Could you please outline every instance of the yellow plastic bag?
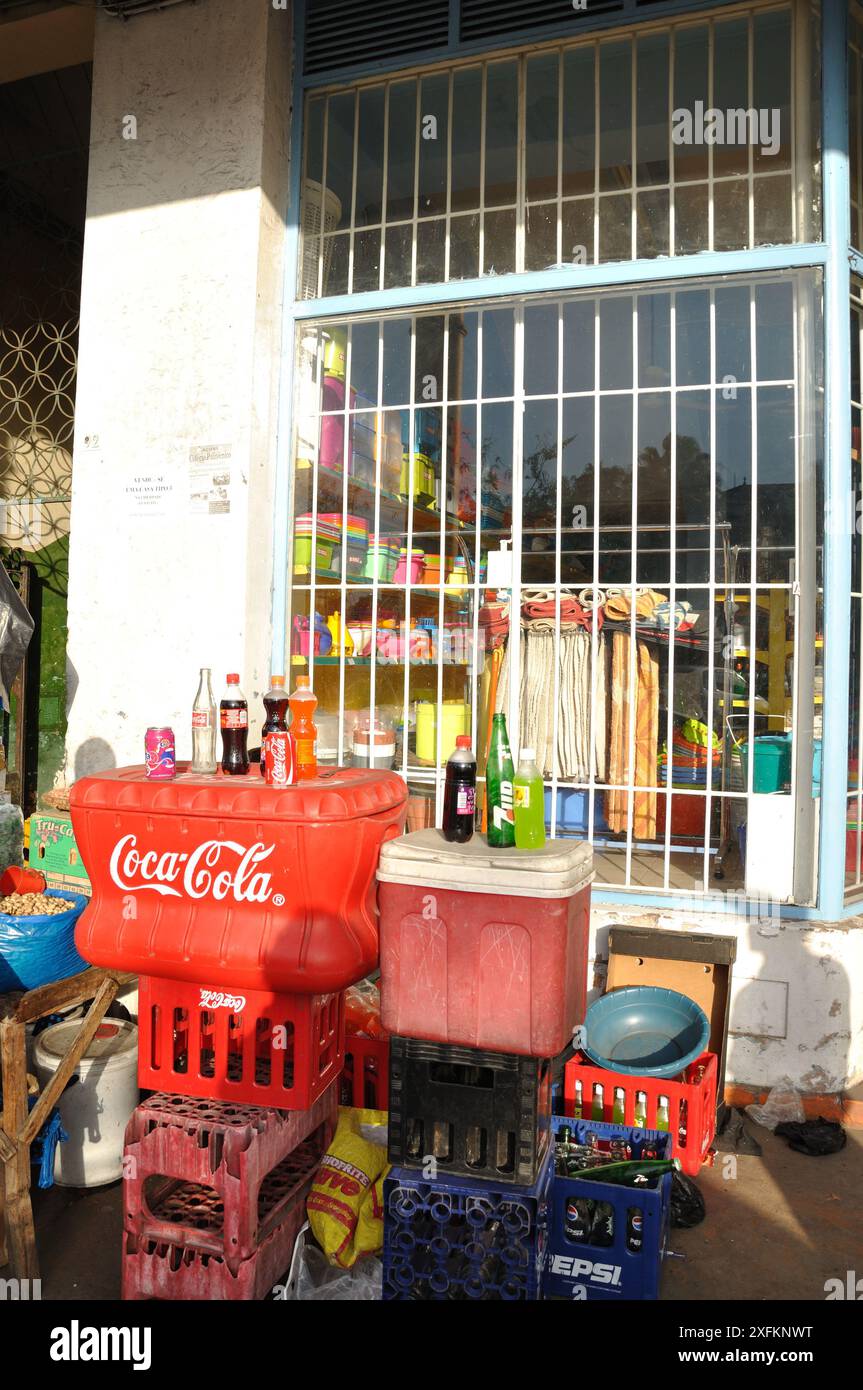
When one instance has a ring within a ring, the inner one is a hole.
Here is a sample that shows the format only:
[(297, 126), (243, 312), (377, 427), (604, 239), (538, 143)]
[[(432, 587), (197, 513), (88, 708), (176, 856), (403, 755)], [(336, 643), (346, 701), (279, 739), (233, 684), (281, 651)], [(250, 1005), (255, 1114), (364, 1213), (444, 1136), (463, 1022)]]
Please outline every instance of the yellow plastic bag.
[(387, 1112), (344, 1107), (340, 1109), (336, 1132), (306, 1202), (312, 1232), (329, 1259), (343, 1268), (351, 1268), (360, 1256), (380, 1251), (383, 1245), (383, 1184), (389, 1170), (386, 1145)]

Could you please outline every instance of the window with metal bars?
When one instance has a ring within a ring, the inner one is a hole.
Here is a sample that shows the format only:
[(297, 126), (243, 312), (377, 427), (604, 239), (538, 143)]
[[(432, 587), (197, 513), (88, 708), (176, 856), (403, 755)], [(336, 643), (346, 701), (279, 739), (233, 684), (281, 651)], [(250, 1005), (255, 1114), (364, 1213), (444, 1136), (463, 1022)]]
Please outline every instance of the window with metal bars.
[(509, 57), (457, 65), (307, 97), (302, 222), (301, 298), (312, 298), (578, 265), (737, 249), (817, 239), (821, 225), (817, 109), (808, 79), (794, 87), (792, 72), (818, 70), (807, 8), (785, 4), (600, 37)]
[(493, 711), (506, 712), (514, 745), (535, 747), (545, 783), (549, 833), (591, 838), (599, 884), (694, 895), (718, 890), (792, 898), (799, 740), (813, 768), (812, 713), (798, 717), (812, 680), (801, 682), (795, 634), (814, 587), (800, 587), (801, 535), (819, 536), (816, 516), (820, 306), (818, 277), (809, 272), (563, 296), (308, 324), (300, 330), (293, 530), (290, 663), (311, 673), (320, 703), (319, 759), (398, 768), (410, 786), (410, 828), (440, 823), (442, 770), (459, 732), (473, 734), (482, 776)]

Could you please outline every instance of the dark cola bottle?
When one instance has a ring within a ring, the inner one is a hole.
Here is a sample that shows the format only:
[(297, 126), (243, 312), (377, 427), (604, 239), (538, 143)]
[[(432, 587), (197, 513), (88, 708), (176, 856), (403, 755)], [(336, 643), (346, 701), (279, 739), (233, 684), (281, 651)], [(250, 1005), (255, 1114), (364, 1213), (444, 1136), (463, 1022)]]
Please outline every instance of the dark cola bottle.
[(222, 744), (222, 754), (221, 765), (223, 772), (229, 775), (243, 775), (248, 773), (250, 763), (247, 746), (248, 738), (248, 704), (239, 684), (239, 675), (231, 672), (227, 677), (227, 690), (220, 702), (220, 725)]
[(285, 687), (285, 675), (272, 675), (271, 680), (271, 689), (262, 697), (267, 717), (262, 725), (261, 738), (260, 772), (262, 777), (266, 777), (266, 737), (269, 732), (288, 731), (288, 693)]

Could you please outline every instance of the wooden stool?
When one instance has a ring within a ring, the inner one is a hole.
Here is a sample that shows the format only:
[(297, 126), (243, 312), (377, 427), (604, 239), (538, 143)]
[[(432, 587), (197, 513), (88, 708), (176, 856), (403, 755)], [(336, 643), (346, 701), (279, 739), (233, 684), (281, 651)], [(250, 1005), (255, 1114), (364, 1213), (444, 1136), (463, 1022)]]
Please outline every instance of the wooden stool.
[[(38, 1265), (30, 1190), (30, 1146), (41, 1130), (120, 988), (136, 979), (134, 975), (114, 970), (90, 969), (79, 974), (23, 993), (17, 992), (0, 996), (0, 1072), (2, 1076), (3, 1105), (0, 1126), (0, 1267), (10, 1260), (14, 1278), (38, 1279)], [(26, 1057), (26, 1025), (54, 1013), (65, 1012), (89, 999), (93, 1001), (58, 1069), (53, 1074), (32, 1109), (28, 1109), (28, 1081)]]

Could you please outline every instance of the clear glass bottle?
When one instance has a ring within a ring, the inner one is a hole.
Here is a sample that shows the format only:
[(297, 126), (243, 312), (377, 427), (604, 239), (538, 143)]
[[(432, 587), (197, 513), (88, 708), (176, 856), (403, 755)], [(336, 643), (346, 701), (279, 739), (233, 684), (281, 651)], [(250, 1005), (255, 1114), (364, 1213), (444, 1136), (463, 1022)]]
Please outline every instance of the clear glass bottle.
[(210, 774), (215, 773), (217, 765), (216, 752), (216, 706), (213, 694), (211, 679), (211, 668), (201, 668), (198, 691), (193, 705), (192, 722), (192, 755), (191, 770), (196, 773)]

